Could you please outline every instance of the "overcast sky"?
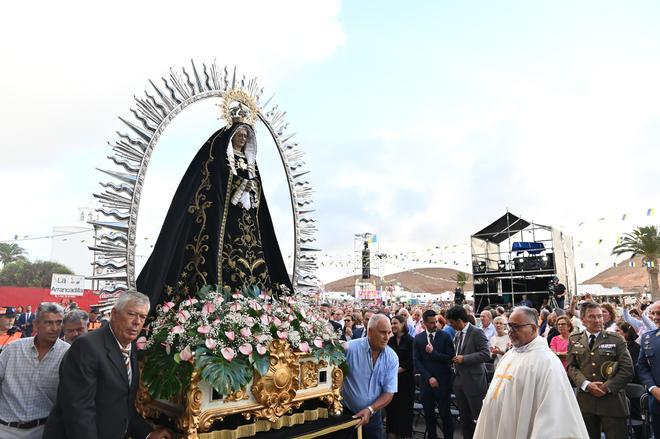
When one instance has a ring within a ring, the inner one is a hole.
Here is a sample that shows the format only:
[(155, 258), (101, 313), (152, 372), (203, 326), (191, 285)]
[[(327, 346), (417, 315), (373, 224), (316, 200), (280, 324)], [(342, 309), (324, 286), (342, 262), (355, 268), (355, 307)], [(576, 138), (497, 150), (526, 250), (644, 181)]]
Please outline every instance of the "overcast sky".
[[(575, 238), (579, 280), (596, 273), (614, 261), (607, 256), (619, 235), (637, 225), (657, 222), (657, 216), (646, 216), (647, 208), (660, 208), (657, 178), (660, 132), (660, 4), (652, 1), (545, 1), (398, 2), (376, 1), (254, 1), (226, 2), (219, 0), (183, 5), (179, 2), (117, 1), (102, 5), (85, 2), (12, 2), (0, 19), (1, 56), (0, 87), (1, 204), (0, 239), (51, 234), (53, 227), (74, 223), (77, 207), (87, 204), (101, 177), (93, 168), (107, 166), (108, 142), (121, 127), (116, 115), (129, 115), (133, 96), (144, 91), (148, 80), (167, 75), (170, 67), (186, 66), (190, 59), (234, 66), (249, 76), (255, 76), (281, 107), (305, 152), (315, 195), (319, 233), (317, 246), (338, 258), (352, 253), (354, 233), (377, 232), (381, 251), (395, 252), (455, 244), (465, 249), (464, 255), (446, 256), (467, 263), (469, 236), (509, 210), (533, 221), (562, 227)], [(171, 188), (209, 131), (176, 128), (155, 156), (144, 189), (154, 210), (166, 210)], [(274, 176), (266, 189), (276, 201), (269, 203), (283, 240), (287, 240), (288, 214), (282, 185)], [(21, 241), (33, 258), (50, 256), (49, 240)], [(325, 267), (320, 276), (326, 281), (351, 270)], [(268, 155), (267, 146), (260, 147), (260, 167), (271, 166)], [(212, 127), (214, 116), (202, 121), (190, 121), (191, 127)]]

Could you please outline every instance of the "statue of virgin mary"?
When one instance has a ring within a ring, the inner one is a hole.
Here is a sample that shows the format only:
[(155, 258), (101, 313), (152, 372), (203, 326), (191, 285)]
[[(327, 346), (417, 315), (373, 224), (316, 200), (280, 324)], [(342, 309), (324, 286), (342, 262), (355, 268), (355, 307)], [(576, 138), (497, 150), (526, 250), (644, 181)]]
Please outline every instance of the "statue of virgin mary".
[(229, 123), (210, 137), (194, 157), (176, 191), (152, 253), (137, 280), (137, 289), (149, 296), (153, 307), (167, 300), (178, 301), (179, 297), (165, 297), (168, 290), (186, 287), (192, 292), (206, 285), (228, 286), (237, 289), (254, 285), (263, 290), (271, 290), (276, 295), (292, 291), (291, 283), (281, 254), (264, 194), (256, 161), (257, 145), (255, 133), (249, 117), (245, 117), (245, 106), (240, 103), (236, 107), (227, 110)]

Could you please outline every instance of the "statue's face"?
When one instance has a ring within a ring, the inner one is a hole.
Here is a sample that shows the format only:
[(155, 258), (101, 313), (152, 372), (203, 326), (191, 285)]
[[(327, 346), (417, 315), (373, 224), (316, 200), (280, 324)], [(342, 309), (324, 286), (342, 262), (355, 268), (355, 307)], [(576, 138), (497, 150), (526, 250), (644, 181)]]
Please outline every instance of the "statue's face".
[(246, 145), (248, 136), (247, 129), (243, 128), (239, 128), (236, 132), (232, 138), (232, 144), (234, 149), (242, 151)]

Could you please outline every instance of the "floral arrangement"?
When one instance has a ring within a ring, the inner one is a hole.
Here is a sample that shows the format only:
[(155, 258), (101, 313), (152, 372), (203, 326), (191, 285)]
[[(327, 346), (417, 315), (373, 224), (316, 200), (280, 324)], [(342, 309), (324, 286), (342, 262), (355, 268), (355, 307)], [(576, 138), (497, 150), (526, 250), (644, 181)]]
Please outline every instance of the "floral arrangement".
[(147, 336), (140, 337), (137, 342), (138, 348), (147, 351), (143, 371), (144, 382), (153, 398), (170, 399), (181, 394), (188, 387), (194, 367), (200, 371), (202, 379), (207, 380), (221, 395), (228, 395), (244, 388), (253, 377), (253, 370), (265, 376), (269, 367), (268, 345), (273, 339), (285, 340), (297, 351), (309, 353), (334, 365), (339, 365), (345, 361), (344, 349), (338, 339), (338, 334), (314, 310), (311, 298), (304, 295), (287, 296), (277, 299), (253, 286), (240, 291), (225, 287), (219, 290), (213, 286), (206, 286), (179, 303), (167, 302), (157, 307), (155, 318), (147, 325)]

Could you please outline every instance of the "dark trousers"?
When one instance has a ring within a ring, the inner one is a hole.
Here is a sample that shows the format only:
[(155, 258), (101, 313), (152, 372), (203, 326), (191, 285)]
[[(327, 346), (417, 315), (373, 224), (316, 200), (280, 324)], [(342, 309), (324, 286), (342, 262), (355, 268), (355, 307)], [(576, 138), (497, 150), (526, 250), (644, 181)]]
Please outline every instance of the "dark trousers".
[(362, 427), (362, 435), (363, 439), (385, 439), (385, 434), (381, 411), (377, 411), (372, 416), (369, 423)]
[[(655, 438), (660, 438), (660, 412), (650, 412), (651, 418), (651, 426), (653, 434)], [(650, 396), (651, 399), (654, 396)]]
[(437, 439), (437, 418), (435, 409), (436, 404), (442, 421), (442, 425), (443, 435), (445, 439), (452, 439), (454, 429), (450, 409), (450, 389), (446, 386), (435, 388), (428, 386), (423, 386), (421, 390), (421, 402), (423, 406), (426, 425), (426, 431), (429, 439)]
[(462, 426), (463, 426), (463, 435), (464, 439), (472, 439), (473, 437), (477, 419), (481, 410), (484, 395), (466, 395), (463, 391), (461, 385), (454, 385), (454, 393), (456, 397), (456, 404), (458, 408)]
[(581, 412), (590, 438), (591, 439), (601, 439), (601, 431), (605, 433), (606, 439), (612, 439), (627, 438), (627, 418), (623, 417), (597, 416), (599, 415)]

